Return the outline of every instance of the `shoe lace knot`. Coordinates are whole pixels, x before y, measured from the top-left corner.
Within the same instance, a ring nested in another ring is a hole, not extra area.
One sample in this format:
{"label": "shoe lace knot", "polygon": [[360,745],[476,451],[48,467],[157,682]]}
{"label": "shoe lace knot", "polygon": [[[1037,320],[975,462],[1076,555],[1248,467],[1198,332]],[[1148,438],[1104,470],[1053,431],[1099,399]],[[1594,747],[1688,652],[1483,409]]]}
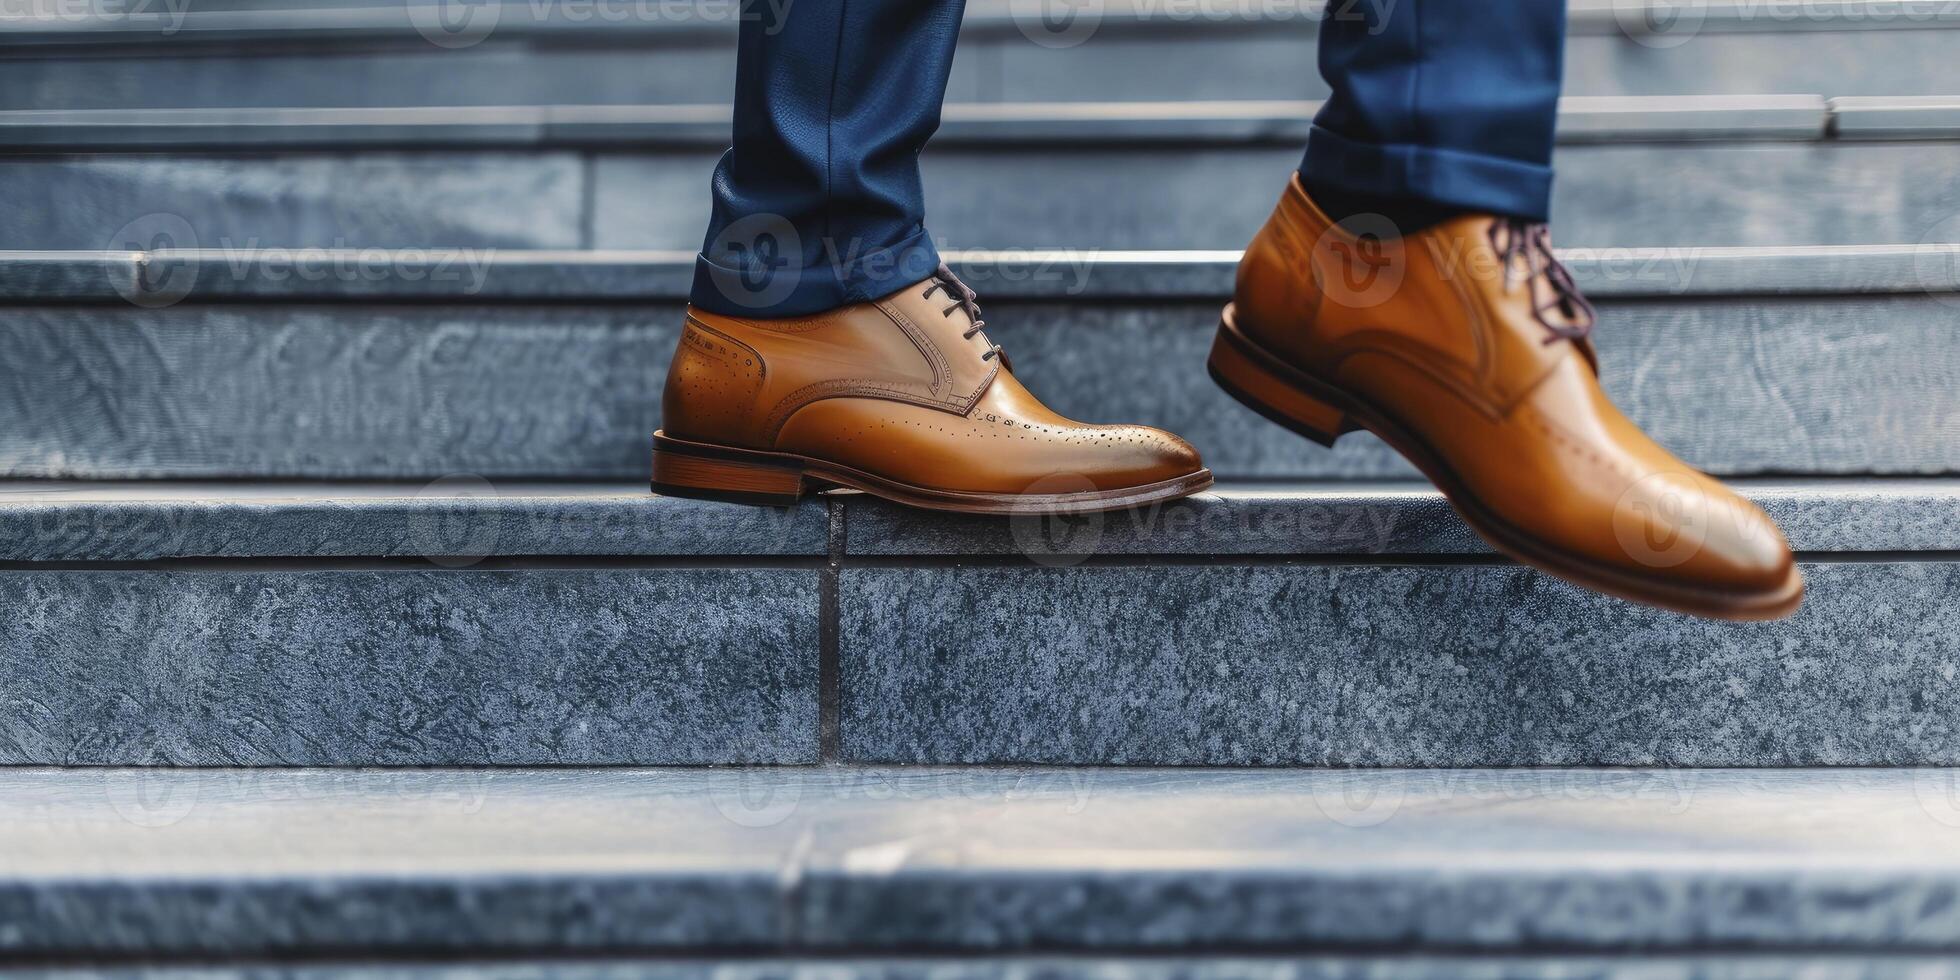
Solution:
{"label": "shoe lace knot", "polygon": [[[971,339],[986,326],[977,302],[977,294],[960,280],[945,263],[940,262],[932,277],[932,281],[923,294],[924,298],[930,298],[937,292],[942,292],[954,302],[942,309],[942,316],[949,317],[957,310],[964,311],[971,324],[962,334],[962,339]],[[989,350],[982,355],[983,361],[1004,355],[1003,347],[989,342]]]}
{"label": "shoe lace knot", "polygon": [[[1507,289],[1516,282],[1523,282],[1530,292],[1532,316],[1549,332],[1543,343],[1550,344],[1562,340],[1581,341],[1590,335],[1597,321],[1596,310],[1580,291],[1569,271],[1557,258],[1551,245],[1549,227],[1546,223],[1503,217],[1492,223],[1488,233],[1492,247],[1500,259]],[[1547,285],[1551,294],[1545,302],[1539,302],[1537,285],[1541,280]],[[1556,309],[1564,320],[1556,322],[1547,315]],[[1515,273],[1521,265],[1523,274]]]}

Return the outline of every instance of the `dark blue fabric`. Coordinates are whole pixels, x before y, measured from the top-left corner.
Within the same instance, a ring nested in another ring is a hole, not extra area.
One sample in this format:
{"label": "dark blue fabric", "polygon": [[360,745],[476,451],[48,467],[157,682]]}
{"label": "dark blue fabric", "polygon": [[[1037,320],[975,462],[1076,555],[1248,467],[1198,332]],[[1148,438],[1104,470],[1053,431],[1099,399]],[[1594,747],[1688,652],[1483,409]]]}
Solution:
{"label": "dark blue fabric", "polygon": [[691,292],[694,305],[729,315],[795,316],[880,297],[930,276],[940,259],[924,228],[918,154],[937,127],[965,0],[798,0],[744,3],[739,35],[733,147],[720,160],[713,178],[713,214]]}
{"label": "dark blue fabric", "polygon": [[1329,3],[1319,48],[1320,71],[1333,92],[1315,119],[1300,171],[1307,183],[1381,197],[1409,197],[1466,210],[1494,212],[1543,221],[1549,214],[1556,105],[1561,83],[1566,0],[1351,0]]}
{"label": "dark blue fabric", "polygon": [[[937,127],[965,0],[801,0],[745,3],[739,41],[733,146],[721,159],[713,177],[713,214],[696,270],[691,302],[717,313],[762,317],[798,316],[876,298],[930,276],[940,258],[925,229],[918,154]],[[1315,120],[1300,172],[1313,186],[1543,220],[1549,210],[1551,147],[1561,72],[1565,0],[1333,0],[1322,28],[1319,68],[1334,92]]]}

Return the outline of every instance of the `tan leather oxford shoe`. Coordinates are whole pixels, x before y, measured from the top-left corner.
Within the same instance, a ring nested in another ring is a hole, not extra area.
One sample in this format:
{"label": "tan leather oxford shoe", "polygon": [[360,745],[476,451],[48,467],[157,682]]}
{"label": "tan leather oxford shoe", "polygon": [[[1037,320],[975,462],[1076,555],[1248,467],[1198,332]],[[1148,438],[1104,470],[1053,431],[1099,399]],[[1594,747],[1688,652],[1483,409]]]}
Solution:
{"label": "tan leather oxford shoe", "polygon": [[1209,487],[1213,479],[1190,444],[1167,432],[1137,425],[1087,425],[1050,411],[1015,379],[999,348],[986,339],[973,293],[942,267],[939,274],[879,300],[795,319],[743,319],[691,308],[665,385],[663,429],[654,435],[653,490],[664,494],[781,505],[815,489],[844,485],[918,507],[981,513],[1080,512],[1112,509],[1180,498]]}
{"label": "tan leather oxford shoe", "polygon": [[1408,458],[1438,486],[1465,520],[1501,553],[1585,587],[1664,608],[1724,619],[1769,619],[1789,615],[1802,603],[1803,581],[1780,530],[1758,508],[1656,445],[1610,402],[1597,382],[1597,359],[1588,339],[1593,313],[1553,254],[1543,226],[1483,215],[1463,215],[1405,237],[1357,235],[1335,224],[1312,202],[1296,177],[1239,265],[1234,302],[1227,307],[1208,365],[1220,386],[1262,414],[1325,445],[1357,427],[1373,432]]}

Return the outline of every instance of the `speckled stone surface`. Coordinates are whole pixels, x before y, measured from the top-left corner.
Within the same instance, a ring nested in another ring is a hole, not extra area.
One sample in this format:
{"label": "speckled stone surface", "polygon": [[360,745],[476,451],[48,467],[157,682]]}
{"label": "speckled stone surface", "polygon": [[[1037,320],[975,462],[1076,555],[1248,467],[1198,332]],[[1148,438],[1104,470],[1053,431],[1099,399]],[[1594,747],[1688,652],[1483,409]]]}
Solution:
{"label": "speckled stone surface", "polygon": [[1717,766],[1960,764],[1960,639],[1951,598],[1960,588],[1960,564],[1910,563],[1809,564],[1807,603],[1794,619],[1774,624],[1720,624],[1663,613],[1580,592],[1534,571],[1504,565],[1405,567],[1320,565],[1103,567],[845,568],[841,584],[842,734],[845,757],[865,761],[1414,766],[1611,765]]}
{"label": "speckled stone surface", "polygon": [[503,571],[416,569],[41,571],[0,573],[0,692],[0,764],[368,765],[808,762],[816,758],[818,572],[794,569],[604,568]]}
{"label": "speckled stone surface", "polygon": [[973,785],[948,786],[949,802],[885,804],[883,820],[859,815],[842,830],[857,840],[819,839],[805,880],[804,935],[810,943],[844,945],[918,944],[995,948],[1311,947],[1332,943],[1411,950],[1600,947],[1616,949],[1830,947],[1884,937],[1890,948],[1948,947],[1960,929],[1951,771],[1829,772],[1307,772],[1225,773],[1062,769],[1025,783],[1004,801]]}
{"label": "speckled stone surface", "polygon": [[[1954,340],[1953,307],[1940,297],[1925,295],[1610,303],[1596,332],[1606,391],[1659,441],[1701,468],[1720,473],[1952,473],[1960,463],[1960,347]],[[1414,469],[1369,433],[1350,433],[1331,453],[1256,415],[1216,388],[1203,366],[1218,318],[1217,303],[1163,304],[1150,307],[1036,305],[988,309],[989,335],[1009,350],[1019,376],[1060,412],[1091,422],[1143,422],[1176,431],[1197,446],[1216,473],[1242,477],[1311,475],[1414,477]]]}
{"label": "speckled stone surface", "polygon": [[[1426,484],[1357,482],[1271,483],[1227,481],[1202,494],[1167,504],[1068,517],[1012,516],[1005,518],[930,512],[900,506],[865,495],[839,497],[847,510],[845,552],[850,556],[1019,555],[1044,564],[1077,564],[1088,557],[1132,555],[1488,555],[1492,550],[1463,523],[1436,490]],[[1814,553],[1960,550],[1960,481],[1949,477],[1791,481],[1745,480],[1733,484],[1774,518],[1797,550]]]}
{"label": "speckled stone surface", "polygon": [[1032,955],[940,957],[889,957],[625,959],[596,963],[579,960],[482,961],[453,964],[386,964],[112,968],[0,969],[9,980],[1789,980],[1954,980],[1960,969],[1950,958],[1921,954],[1739,954],[1691,956],[1641,954],[1508,956],[1415,954],[1262,956],[1239,953],[1219,956]]}
{"label": "speckled stone surface", "polygon": [[67,298],[110,298],[137,294],[138,254],[133,252],[117,251],[15,253],[0,259],[0,299],[21,302]]}
{"label": "speckled stone surface", "polygon": [[795,508],[753,507],[654,495],[644,485],[527,483],[457,476],[421,484],[129,482],[84,484],[0,480],[0,561],[136,561],[177,558],[369,558],[424,557],[457,568],[490,556],[671,556],[826,555],[826,507],[814,498]]}
{"label": "speckled stone surface", "polygon": [[[1563,145],[1553,160],[1559,175],[1551,211],[1557,240],[1568,247],[1892,244],[1928,241],[1929,225],[1960,208],[1960,182],[1948,167],[1949,146],[1939,141],[1860,144],[1810,141]],[[927,209],[934,234],[956,247],[1066,246],[1087,249],[1242,249],[1267,216],[1301,157],[1296,140],[1234,146],[1197,143],[1139,151],[1136,145],[1104,143],[1054,147],[933,145],[923,155]],[[603,153],[593,173],[593,248],[697,248],[706,202],[699,183],[714,153]]]}
{"label": "speckled stone surface", "polygon": [[[423,484],[256,482],[240,483],[0,481],[0,561],[140,561],[179,558],[264,558],[423,557],[454,568],[489,556],[823,556],[828,549],[826,500],[847,513],[843,551],[850,557],[1020,555],[1042,563],[1077,564],[1088,557],[1130,555],[1488,555],[1491,550],[1462,523],[1435,489],[1416,483],[1223,483],[1190,499],[1157,506],[1062,518],[972,516],[916,510],[855,493],[809,498],[795,508],[753,507],[654,495],[636,485],[535,483],[456,477]],[[1960,481],[1950,477],[1780,481],[1744,480],[1735,486],[1770,513],[1798,550],[1813,554],[1960,550]]]}
{"label": "speckled stone surface", "polygon": [[[632,102],[729,103],[734,77],[732,31],[725,43],[707,44],[697,35],[634,45],[537,45],[507,28],[502,18],[529,10],[515,5],[501,12],[495,32],[473,46],[443,50],[427,43],[403,17],[395,38],[345,38],[348,10],[341,10],[340,31],[312,31],[305,50],[293,53],[287,46],[241,44],[157,58],[157,45],[139,43],[130,50],[148,55],[111,58],[65,55],[59,49],[0,65],[0,85],[8,108],[296,107],[311,106],[569,105]],[[616,33],[627,25],[594,16],[588,26]],[[386,8],[368,4],[376,13],[391,13]],[[187,8],[194,22],[200,9]]]}
{"label": "speckled stone surface", "polygon": [[[276,245],[697,248],[707,199],[699,185],[726,143],[725,122],[659,123],[663,107],[607,112],[602,106],[557,123],[571,109],[534,105],[454,109],[404,120],[402,110],[346,108],[321,121],[318,109],[149,110],[177,115],[146,124],[141,114],[82,120],[54,112],[0,119],[7,143],[50,152],[0,166],[0,176],[21,190],[8,246],[24,248],[104,248],[129,221],[160,212],[183,218],[201,242]],[[1686,110],[1573,100],[1562,105],[1560,137],[1595,141],[1561,148],[1553,214],[1567,243],[1596,246],[1893,243],[1922,240],[1922,216],[1952,205],[1954,181],[1936,166],[1940,145],[1827,142],[1821,95],[1742,96],[1754,108],[1719,109],[1704,101]],[[1033,244],[1115,249],[1237,248],[1249,240],[1297,162],[1314,104],[1299,102],[1250,115],[1171,112],[1156,120],[1133,110],[1096,118],[1042,119],[997,104],[969,114],[950,107],[942,136],[924,155],[928,209],[937,232],[958,244],[1003,248]],[[1747,193],[1696,195],[1642,173],[1685,165],[1708,175],[1700,184],[1737,187]],[[1846,193],[1833,184],[1876,172],[1909,196]],[[53,154],[91,147],[115,150],[107,159]],[[1638,186],[1642,208],[1622,208],[1628,183]],[[1641,144],[1668,135],[1697,137],[1661,148]],[[404,154],[402,144],[434,142],[435,153]],[[1004,173],[1014,175],[1016,194],[995,194]],[[616,146],[588,168],[584,149]],[[1754,153],[1762,137],[1775,137],[1774,154]],[[1807,200],[1804,210],[1780,206],[1793,197]]]}
{"label": "speckled stone surface", "polygon": [[[1960,75],[1945,56],[1940,30],[1855,29],[1879,26],[1863,8],[1812,5],[1802,18],[1781,19],[1747,6],[1697,8],[1694,43],[1662,47],[1630,44],[1614,14],[1638,16],[1641,8],[1574,4],[1568,25],[1563,92],[1573,95],[1719,94],[1815,92],[1893,95],[1903,92],[1960,90]],[[1158,21],[1181,29],[1171,37],[1129,29],[1104,29],[1077,46],[1002,45],[1000,82],[1010,100],[1050,101],[1061,90],[1080,100],[1183,99],[1306,98],[1324,97],[1327,88],[1316,72],[1298,70],[1317,26],[1311,14],[1293,23],[1265,23],[1247,31],[1239,18]],[[1722,13],[1734,10],[1753,31],[1720,30]],[[1833,22],[1837,30],[1787,29]],[[1887,18],[1887,27],[1903,27],[1903,19]]]}
{"label": "speckled stone surface", "polygon": [[[348,30],[348,10],[262,9],[258,33],[217,11],[190,6],[182,37],[217,32],[245,39],[241,45],[160,46],[141,36],[117,57],[65,56],[58,46],[0,67],[0,90],[8,107],[181,105],[572,104],[606,101],[726,102],[733,81],[733,37],[720,6],[710,1],[700,17],[674,4],[609,8],[614,16],[573,18],[566,9],[511,5],[482,44],[458,49],[432,49],[395,10],[379,6],[368,26],[395,12],[392,30]],[[1019,29],[1011,1],[971,3],[948,94],[951,100],[1047,101],[1066,91],[1073,100],[1318,98],[1327,91],[1317,72],[1299,70],[1311,61],[1319,10],[1311,3],[1232,8],[1233,17],[1183,17],[1160,5],[1108,3],[1097,9],[1098,29],[1070,45],[1038,44]],[[1879,95],[1960,90],[1937,18],[1874,16],[1865,8],[1814,4],[1795,20],[1740,6],[1747,31],[1722,30],[1725,6],[1697,12],[1694,44],[1662,47],[1629,44],[1612,7],[1578,7],[1569,19],[1565,92],[1616,95],[1822,92]],[[35,27],[104,46],[100,24],[81,16]],[[305,38],[303,54],[249,44],[266,37]],[[144,8],[137,21],[166,25],[162,9]],[[1133,24],[1131,10],[1157,15]],[[539,33],[562,43],[535,44]]]}
{"label": "speckled stone surface", "polygon": [[[628,128],[603,141],[631,147],[587,154],[591,136],[571,125],[558,145],[514,150],[492,146],[411,154],[386,146],[367,151],[326,149],[264,155],[250,144],[214,150],[26,157],[0,162],[0,178],[19,191],[0,207],[4,248],[122,248],[130,225],[160,213],[182,218],[205,247],[332,245],[697,249],[708,205],[704,183],[721,148],[696,130],[667,140]],[[1595,247],[1862,244],[1900,244],[1939,239],[1936,218],[1960,207],[1960,185],[1945,165],[1948,147],[1940,141],[1850,142],[1809,138],[1785,141],[1620,142],[1561,146],[1552,216],[1563,244]],[[1016,142],[1009,133],[934,144],[923,157],[928,208],[936,234],[961,247],[1067,246],[1085,249],[1230,249],[1243,247],[1264,219],[1299,159],[1299,133],[1311,108],[1303,104],[1261,139],[1232,145],[1207,140],[1202,117],[1145,140],[1061,136],[1058,146]],[[487,126],[486,135],[523,144],[550,136],[538,123]],[[349,125],[348,140],[375,140],[376,133]],[[266,138],[245,126],[237,138]],[[295,134],[318,145],[322,133]]]}
{"label": "speckled stone surface", "polygon": [[[669,149],[726,145],[731,131],[727,104],[676,105],[662,100],[657,104],[322,107],[222,107],[50,109],[27,114],[0,114],[0,137],[11,146],[53,152],[195,149],[229,153],[252,149],[400,149],[408,146],[577,148],[595,145]],[[1024,149],[1031,144],[1069,148],[1108,145],[1297,145],[1305,141],[1320,103],[1312,100],[1241,101],[1234,111],[1184,105],[1162,108],[1129,100],[1118,108],[1072,100],[1064,112],[1045,105],[947,103],[933,139],[935,147],[969,144]],[[1887,135],[1870,124],[1884,111],[1896,134],[1905,112],[1882,101],[1836,104],[1850,111],[1854,124],[1830,130],[1831,108],[1820,94],[1735,96],[1715,105],[1706,100],[1561,98],[1557,110],[1559,143],[1620,143],[1646,140],[1807,141],[1854,133],[1863,139]],[[1947,135],[1946,118],[1921,109],[1912,113],[1919,122],[1935,122],[1933,130],[1912,126],[1912,136]]]}
{"label": "speckled stone surface", "polygon": [[234,956],[279,952],[479,951],[756,946],[778,942],[783,932],[779,879],[800,824],[766,827],[726,818],[743,815],[742,786],[705,770],[385,771],[311,770],[27,770],[1,772],[0,856],[0,949],[11,953],[188,954]]}
{"label": "speckled stone surface", "polygon": [[[394,301],[439,299],[454,302],[567,300],[683,303],[688,297],[696,252],[686,249],[585,250],[430,247],[376,248],[0,252],[0,297],[23,300],[120,302],[140,287],[145,299],[303,301]],[[1667,299],[1945,293],[1960,290],[1960,243],[1942,240],[1920,244],[1813,246],[1808,247],[1562,248],[1556,250],[1577,284],[1595,300]],[[946,249],[941,254],[962,279],[993,303],[1114,301],[1120,304],[1230,296],[1240,250],[1106,251],[1074,249]],[[140,267],[146,283],[135,284]]]}
{"label": "speckled stone surface", "polygon": [[88,155],[11,156],[0,160],[0,182],[14,189],[0,205],[0,249],[146,249],[164,247],[238,250],[298,246],[442,246],[580,248],[584,172],[578,154],[570,152],[529,153],[481,150],[472,152],[370,153]]}
{"label": "speckled stone surface", "polygon": [[[0,473],[13,476],[98,478],[232,476],[427,479],[448,475],[641,479],[648,473],[648,434],[659,425],[659,395],[681,315],[678,306],[473,304],[448,306],[346,304],[21,307],[0,322],[0,358],[16,369],[18,420],[0,430]],[[1812,298],[1639,300],[1608,303],[1598,335],[1608,392],[1657,438],[1695,464],[1718,473],[1953,473],[1960,459],[1960,351],[1945,298],[1910,293]],[[1331,453],[1251,413],[1217,388],[1203,368],[1221,299],[1066,303],[989,303],[990,334],[1010,350],[1019,376],[1060,411],[1090,422],[1136,421],[1165,427],[1190,439],[1222,477],[1414,477],[1412,469],[1371,435],[1352,433]]]}
{"label": "speckled stone surface", "polygon": [[[390,953],[472,951],[495,958],[577,952],[586,971],[628,968],[596,957],[690,951],[697,966],[721,956],[777,957],[1001,952],[1160,953],[1159,971],[1196,952],[1229,951],[1267,965],[1246,976],[1348,976],[1315,952],[1367,950],[1509,958],[1560,951],[1578,963],[1625,952],[1674,957],[1947,951],[1960,944],[1959,798],[1954,770],[1638,771],[1246,771],[1080,769],[805,769],[309,770],[0,770],[0,950],[75,957],[179,954],[214,961],[315,957],[317,970],[386,966]],[[1050,976],[988,972],[984,958],[924,976]],[[1126,971],[1120,960],[1096,977],[1187,975]]]}
{"label": "speckled stone surface", "polygon": [[188,305],[150,311],[127,306],[16,311],[0,322],[0,359],[13,367],[20,414],[0,432],[0,471],[17,476],[145,477],[158,476],[360,477],[433,479],[450,476],[646,479],[650,474],[650,433],[657,428],[661,386],[680,320],[680,307],[415,307]]}

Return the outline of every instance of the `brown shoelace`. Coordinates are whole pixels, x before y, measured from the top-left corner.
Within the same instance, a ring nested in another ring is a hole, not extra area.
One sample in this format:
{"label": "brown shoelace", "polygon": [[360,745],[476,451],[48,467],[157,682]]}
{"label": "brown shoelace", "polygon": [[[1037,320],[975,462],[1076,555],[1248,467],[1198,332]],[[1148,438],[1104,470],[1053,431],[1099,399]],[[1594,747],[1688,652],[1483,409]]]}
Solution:
{"label": "brown shoelace", "polygon": [[[928,287],[922,297],[929,298],[937,291],[943,291],[955,302],[941,311],[943,316],[950,317],[955,310],[964,310],[972,324],[962,334],[962,339],[970,339],[984,328],[985,322],[981,317],[977,301],[977,294],[963,283],[945,263],[941,261],[933,275],[933,283]],[[1003,354],[1003,347],[990,343],[990,349],[981,356],[984,361]]]}
{"label": "brown shoelace", "polygon": [[[1490,243],[1503,264],[1506,288],[1514,283],[1513,268],[1516,260],[1522,260],[1526,270],[1523,281],[1531,291],[1533,316],[1550,334],[1543,343],[1550,344],[1562,339],[1579,340],[1588,337],[1597,321],[1596,310],[1580,291],[1570,273],[1556,257],[1551,245],[1548,224],[1500,217],[1489,228]],[[1549,286],[1553,295],[1548,302],[1538,303],[1536,283],[1541,277]],[[1556,308],[1566,322],[1555,322],[1546,315]]]}

